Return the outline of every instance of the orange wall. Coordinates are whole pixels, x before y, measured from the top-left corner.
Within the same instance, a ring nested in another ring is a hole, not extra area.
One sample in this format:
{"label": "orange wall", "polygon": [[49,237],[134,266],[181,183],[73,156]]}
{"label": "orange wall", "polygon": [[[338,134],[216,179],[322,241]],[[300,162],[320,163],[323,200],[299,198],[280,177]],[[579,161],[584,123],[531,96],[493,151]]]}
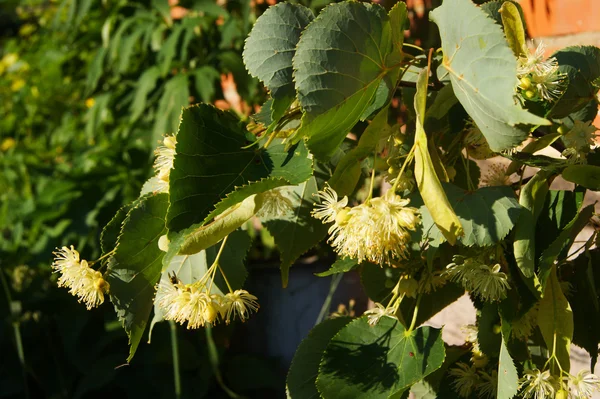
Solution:
{"label": "orange wall", "polygon": [[600,0],[520,0],[519,2],[524,11],[529,33],[533,37],[562,35],[594,31],[600,31]]}

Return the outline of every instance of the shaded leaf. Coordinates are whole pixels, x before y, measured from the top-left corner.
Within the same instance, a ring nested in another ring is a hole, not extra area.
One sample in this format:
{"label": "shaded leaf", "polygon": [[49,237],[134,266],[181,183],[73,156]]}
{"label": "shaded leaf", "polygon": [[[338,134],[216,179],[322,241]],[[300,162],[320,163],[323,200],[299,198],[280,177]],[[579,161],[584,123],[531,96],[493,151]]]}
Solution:
{"label": "shaded leaf", "polygon": [[333,264],[327,271],[314,274],[320,277],[324,277],[339,273],[344,273],[353,270],[359,266],[357,259],[347,258],[338,258]]}
{"label": "shaded leaf", "polygon": [[[520,215],[520,207],[511,187],[484,187],[474,191],[465,190],[451,184],[443,184],[444,189],[453,208],[464,230],[464,236],[459,237],[459,242],[467,246],[489,246],[503,239],[515,225]],[[423,239],[432,239],[434,243],[442,241],[443,237],[435,225],[427,208],[423,204],[423,200],[418,196],[412,195],[412,205],[420,208],[422,219]]]}
{"label": "shaded leaf", "polygon": [[429,327],[420,328],[408,333],[399,321],[386,317],[382,318],[376,326],[369,326],[366,317],[361,317],[344,326],[330,341],[323,355],[316,384],[319,391],[323,397],[348,398],[385,398],[402,392],[440,367],[444,360],[445,352],[440,330]]}
{"label": "shaded leaf", "polygon": [[317,200],[315,196],[318,190],[317,178],[313,176],[305,182],[297,186],[290,187],[288,198],[291,200],[292,206],[291,212],[282,217],[273,218],[264,222],[265,225],[274,238],[275,244],[280,252],[282,283],[285,288],[287,286],[289,270],[292,265],[300,256],[320,242],[326,236],[327,232],[328,226],[324,225],[318,220],[312,217],[311,213]]}
{"label": "shaded leaf", "polygon": [[389,127],[387,123],[389,107],[385,106],[375,117],[362,134],[356,147],[346,153],[337,165],[334,173],[328,183],[337,192],[340,197],[351,195],[359,181],[361,174],[361,160],[374,154],[378,144],[381,138],[390,133]]}
{"label": "shaded leaf", "polygon": [[566,74],[568,81],[567,89],[551,110],[551,116],[555,118],[563,118],[574,112],[579,110],[586,106],[590,101],[594,100],[599,88],[597,79],[600,79],[600,49],[594,46],[572,46],[560,50],[552,55],[557,61],[559,65],[559,72]]}
{"label": "shaded leaf", "polygon": [[[522,142],[527,136],[527,130],[519,129],[518,124],[547,125],[551,122],[525,111],[514,101],[514,91],[517,84],[516,74],[517,70],[517,61],[507,43],[501,28],[488,17],[485,12],[468,0],[445,0],[441,6],[431,12],[431,19],[439,26],[444,54],[443,66],[448,72],[456,96],[482,132],[493,151],[498,152],[512,148]],[[456,19],[455,15],[461,15],[460,21]]]}
{"label": "shaded leaf", "polygon": [[122,323],[129,337],[130,351],[127,361],[131,361],[136,351],[146,326],[151,311],[154,294],[154,288],[160,277],[164,253],[158,247],[159,237],[166,234],[165,217],[168,205],[168,195],[163,194],[147,197],[135,205],[128,213],[123,225],[116,250],[109,263],[107,274],[107,280],[110,285],[110,295],[119,319]]}
{"label": "shaded leaf", "polygon": [[563,170],[562,177],[566,180],[595,191],[600,191],[600,167],[592,165],[570,165]]}
{"label": "shaded leaf", "polygon": [[[560,283],[556,275],[556,268],[552,266],[549,276],[539,307],[538,317],[537,321],[544,340],[548,349],[556,348],[555,355],[563,370],[568,372],[570,369],[570,346],[573,335],[573,316],[571,308],[561,288]],[[555,369],[552,374],[558,375]]]}
{"label": "shaded leaf", "polygon": [[514,254],[517,265],[526,278],[533,278],[535,270],[535,233],[537,226],[537,220],[542,210],[549,187],[547,180],[548,174],[543,172],[539,172],[527,184],[522,187],[519,199],[519,203],[522,208],[521,215],[515,226],[515,232],[513,246]]}
{"label": "shaded leaf", "polygon": [[266,150],[254,147],[241,148],[250,144],[252,138],[240,121],[231,114],[218,110],[211,106],[202,104],[184,109],[178,134],[174,167],[170,174],[170,204],[167,220],[170,230],[179,231],[197,223],[204,224],[251,195],[260,193],[283,185],[298,184],[308,179],[312,174],[312,161],[302,143],[288,152],[283,150],[283,145],[275,142]]}
{"label": "shaded leaf", "polygon": [[287,378],[287,389],[289,397],[301,399],[319,398],[320,396],[315,385],[322,356],[331,339],[345,326],[353,319],[345,316],[326,320],[314,327],[306,338],[300,343],[292,361]]}
{"label": "shaded leaf", "polygon": [[542,287],[546,287],[546,282],[555,261],[560,258],[565,256],[577,236],[589,222],[594,213],[595,204],[591,204],[582,209],[564,228],[549,246],[542,253],[539,260],[539,276]]}

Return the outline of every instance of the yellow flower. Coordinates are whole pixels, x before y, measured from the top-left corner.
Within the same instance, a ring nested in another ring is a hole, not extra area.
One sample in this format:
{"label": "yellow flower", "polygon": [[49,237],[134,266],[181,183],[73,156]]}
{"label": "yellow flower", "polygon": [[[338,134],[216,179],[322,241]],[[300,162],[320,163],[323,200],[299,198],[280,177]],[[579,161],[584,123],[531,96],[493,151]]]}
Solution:
{"label": "yellow flower", "polygon": [[501,266],[497,264],[491,267],[474,258],[466,258],[457,255],[453,259],[454,262],[448,265],[445,273],[453,281],[459,282],[467,290],[480,297],[482,300],[490,302],[497,301],[505,298],[510,287],[506,273],[501,272]]}
{"label": "yellow flower", "polygon": [[338,201],[338,193],[327,185],[323,191],[320,191],[315,195],[321,200],[320,204],[315,206],[315,210],[312,211],[312,216],[320,220],[325,224],[334,222],[338,213],[348,205],[348,197],[345,197]]}
{"label": "yellow flower", "polygon": [[18,54],[14,53],[7,53],[0,61],[1,64],[8,68],[17,62],[19,58]]}
{"label": "yellow flower", "polygon": [[407,206],[410,200],[404,199],[390,191],[385,196],[372,199],[362,204],[352,208],[347,208],[347,196],[340,201],[335,191],[328,187],[318,195],[325,200],[313,213],[313,216],[325,223],[335,222],[329,230],[331,246],[342,256],[356,259],[360,262],[367,260],[376,264],[390,263],[395,259],[406,259],[408,252],[408,244],[410,240],[409,230],[414,231],[419,221],[418,209]]}
{"label": "yellow flower", "polygon": [[85,101],[85,105],[88,109],[93,107],[95,104],[95,99],[93,98],[87,98]]}
{"label": "yellow flower", "polygon": [[25,85],[26,84],[25,80],[21,79],[16,79],[11,85],[11,90],[14,92],[20,91]]}
{"label": "yellow flower", "polygon": [[74,280],[76,280],[79,274],[81,266],[79,253],[72,246],[69,248],[65,246],[54,252],[55,258],[52,267],[55,272],[59,272],[61,275],[58,280],[58,286],[68,288],[72,286]]}
{"label": "yellow flower", "polygon": [[449,375],[455,378],[454,382],[452,383],[454,390],[458,393],[460,397],[469,398],[474,390],[480,384],[480,377],[475,367],[461,362],[457,362],[456,367],[449,369]]}
{"label": "yellow flower", "polygon": [[498,377],[496,371],[492,371],[491,374],[484,371],[479,371],[480,376],[482,381],[477,387],[478,395],[479,398],[496,398],[498,386]]}
{"label": "yellow flower", "polygon": [[596,134],[595,133],[598,129],[590,122],[584,123],[578,120],[576,120],[572,129],[562,136],[562,140],[567,148],[583,152],[589,152],[591,146],[595,145]]}
{"label": "yellow flower", "polygon": [[243,290],[237,290],[226,295],[208,293],[206,277],[210,275],[208,271],[203,278],[192,284],[184,284],[173,278],[163,279],[158,283],[155,303],[163,312],[163,319],[172,320],[181,324],[187,323],[187,329],[195,329],[204,327],[206,323],[213,324],[220,318],[227,324],[237,316],[241,321],[245,321],[251,313],[257,311],[259,307],[256,297]]}
{"label": "yellow flower", "polygon": [[74,282],[70,291],[71,295],[78,296],[80,302],[84,302],[88,310],[94,307],[101,305],[104,301],[104,294],[108,293],[110,286],[101,273],[90,268],[84,259],[81,263],[81,270],[79,279]]}
{"label": "yellow flower", "polygon": [[397,309],[394,307],[385,307],[379,303],[375,303],[375,307],[364,312],[368,319],[368,324],[372,326],[376,325],[382,317],[388,317],[396,319],[398,318],[395,315]]}
{"label": "yellow flower", "polygon": [[595,392],[600,391],[600,378],[586,370],[581,370],[576,376],[570,375],[567,377],[568,381],[571,395],[568,397],[572,397],[576,399],[584,399],[591,398]]}
{"label": "yellow flower", "polygon": [[486,186],[509,186],[511,183],[510,176],[506,174],[506,168],[501,165],[503,164],[490,164],[489,167],[489,171],[482,179],[482,183]]}
{"label": "yellow flower", "polygon": [[5,152],[16,146],[16,141],[14,138],[10,137],[6,138],[5,138],[0,145],[0,150],[4,152]]}
{"label": "yellow flower", "polygon": [[248,319],[251,313],[255,312],[259,309],[259,305],[255,296],[250,294],[245,290],[237,290],[232,293],[226,294],[221,304],[221,311],[224,316],[225,323],[229,324],[234,317],[238,317],[243,322]]}
{"label": "yellow flower", "polygon": [[519,381],[519,388],[521,391],[524,399],[545,399],[554,397],[555,391],[555,386],[553,378],[548,370],[542,372],[537,369],[532,370],[527,370],[524,375]]}
{"label": "yellow flower", "polygon": [[80,302],[84,302],[88,310],[101,304],[104,302],[104,294],[108,294],[110,287],[109,283],[103,278],[102,273],[91,268],[86,260],[80,260],[80,256],[73,246],[69,248],[65,246],[54,252],[55,258],[52,267],[55,271],[61,274],[58,280],[58,286],[63,287],[70,288],[69,292],[73,295],[78,297]]}
{"label": "yellow flower", "polygon": [[154,165],[158,179],[161,184],[159,191],[168,193],[170,172],[173,167],[174,158],[176,153],[175,150],[177,141],[175,136],[165,136],[163,140],[163,145],[159,146],[155,151],[156,159]]}
{"label": "yellow flower", "polygon": [[271,218],[284,216],[293,209],[293,204],[291,200],[287,195],[286,188],[280,187],[281,188],[276,188],[263,193],[263,203],[256,215],[260,218]]}
{"label": "yellow flower", "polygon": [[525,99],[532,100],[539,98],[548,101],[556,100],[561,95],[565,88],[565,75],[559,73],[557,60],[554,57],[544,60],[545,47],[541,42],[534,53],[519,57],[518,60],[517,77],[519,80],[519,85],[520,93]]}

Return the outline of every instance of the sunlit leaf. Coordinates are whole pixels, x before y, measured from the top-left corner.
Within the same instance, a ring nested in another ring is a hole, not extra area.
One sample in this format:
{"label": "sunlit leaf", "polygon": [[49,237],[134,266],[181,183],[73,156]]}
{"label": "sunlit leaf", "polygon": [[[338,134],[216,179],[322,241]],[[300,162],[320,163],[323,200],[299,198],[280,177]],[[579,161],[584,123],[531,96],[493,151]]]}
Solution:
{"label": "sunlit leaf", "polygon": [[[551,122],[525,111],[514,99],[515,88],[517,84],[517,61],[507,43],[501,28],[487,17],[486,13],[469,0],[445,0],[442,5],[431,12],[430,17],[439,27],[444,53],[443,66],[448,73],[456,96],[482,132],[494,152],[510,149],[521,143],[527,136],[527,130],[520,129],[517,125],[523,124],[538,125],[547,125]],[[460,14],[460,20],[454,17]]]}

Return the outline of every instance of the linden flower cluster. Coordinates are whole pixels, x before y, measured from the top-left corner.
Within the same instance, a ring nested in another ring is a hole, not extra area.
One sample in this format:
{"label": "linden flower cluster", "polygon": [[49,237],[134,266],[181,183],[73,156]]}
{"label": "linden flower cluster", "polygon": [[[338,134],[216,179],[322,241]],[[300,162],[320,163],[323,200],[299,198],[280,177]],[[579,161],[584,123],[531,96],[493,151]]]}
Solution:
{"label": "linden flower cluster", "polygon": [[465,258],[456,254],[453,259],[453,263],[449,264],[445,272],[452,281],[459,282],[467,290],[478,296],[485,301],[492,302],[500,300],[505,298],[510,287],[506,274],[502,272],[500,264],[496,264],[493,266],[489,266],[474,258]]}
{"label": "linden flower cluster", "polygon": [[163,140],[163,145],[159,146],[155,151],[156,159],[153,166],[156,171],[156,176],[158,179],[160,192],[168,192],[169,186],[169,180],[170,172],[173,167],[173,163],[175,155],[175,149],[177,141],[175,136],[165,136]]}
{"label": "linden flower cluster", "polygon": [[557,60],[554,57],[544,60],[545,47],[541,42],[533,54],[527,51],[527,55],[518,57],[517,76],[519,80],[519,93],[523,99],[535,101],[540,99],[548,101],[553,101],[560,97],[564,89],[565,83],[564,75],[559,73]]}
{"label": "linden flower cluster", "polygon": [[406,259],[408,255],[409,231],[415,231],[419,220],[418,209],[407,206],[410,200],[404,199],[390,191],[381,197],[371,199],[360,205],[351,208],[347,207],[348,201],[347,196],[339,200],[336,192],[328,186],[317,194],[321,202],[312,213],[313,217],[321,220],[324,224],[333,223],[329,230],[331,245],[340,256],[356,259],[360,262],[365,260],[378,264],[389,264],[394,259]]}
{"label": "linden flower cluster", "polygon": [[[596,134],[597,128],[589,122],[585,123],[580,121],[575,121],[574,126],[568,131],[561,136],[562,140],[566,147],[562,154],[566,158],[573,163],[586,163],[586,155],[595,144]],[[563,126],[558,131],[562,133]]]}
{"label": "linden flower cluster", "polygon": [[102,273],[91,268],[86,260],[80,260],[80,256],[73,246],[69,248],[65,246],[54,252],[55,258],[52,267],[54,271],[60,273],[58,280],[58,286],[69,288],[69,292],[73,295],[78,297],[79,302],[83,302],[88,310],[101,304],[104,302],[104,295],[108,293],[110,288],[109,284],[103,277]]}
{"label": "linden flower cluster", "polygon": [[469,398],[475,392],[477,392],[477,398],[495,398],[498,384],[498,377],[496,371],[487,372],[479,369],[476,365],[469,365],[462,362],[457,362],[456,367],[449,369],[449,375],[454,376],[453,387],[460,397],[465,398]]}
{"label": "linden flower cluster", "polygon": [[168,279],[163,279],[157,287],[156,302],[158,306],[164,313],[164,319],[183,324],[187,321],[187,329],[194,329],[202,327],[206,324],[214,324],[220,320],[228,324],[235,318],[239,318],[242,322],[249,318],[250,314],[257,311],[259,307],[256,297],[243,290],[236,290],[225,295],[219,294],[210,294],[210,287],[206,287],[206,279],[204,278],[192,284],[183,284],[180,280]]}

